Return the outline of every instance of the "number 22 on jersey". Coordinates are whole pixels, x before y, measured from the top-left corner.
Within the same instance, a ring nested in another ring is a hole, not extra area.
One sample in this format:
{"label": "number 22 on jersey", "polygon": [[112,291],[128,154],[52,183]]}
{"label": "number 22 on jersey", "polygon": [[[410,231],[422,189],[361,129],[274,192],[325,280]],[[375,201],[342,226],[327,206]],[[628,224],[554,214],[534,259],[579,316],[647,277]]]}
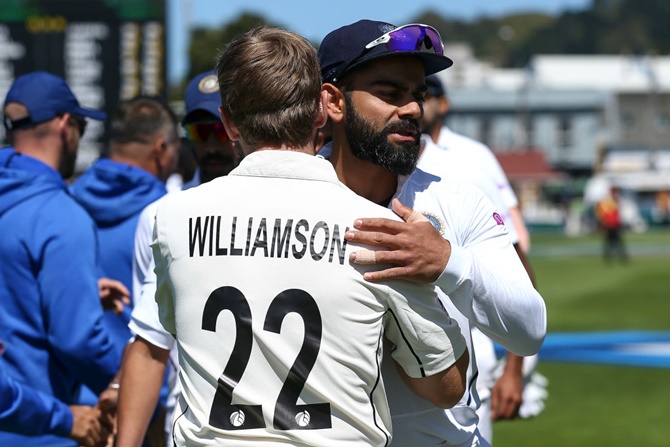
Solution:
{"label": "number 22 on jersey", "polygon": [[[303,344],[283,384],[274,408],[273,427],[278,430],[308,429],[306,430],[332,428],[330,403],[296,404],[317,358],[320,347],[322,334],[322,319],[316,302],[312,296],[303,290],[289,289],[278,294],[272,301],[268,309],[263,330],[279,334],[284,317],[290,313],[295,312],[302,318],[305,326]],[[216,332],[216,324],[219,314],[226,309],[234,316],[236,331],[235,343],[230,357],[219,379],[210,414],[209,425],[226,430],[240,430],[266,428],[261,405],[232,404],[234,389],[242,378],[251,354],[253,341],[251,309],[245,296],[237,288],[226,286],[214,290],[207,299],[202,317],[202,330]]]}

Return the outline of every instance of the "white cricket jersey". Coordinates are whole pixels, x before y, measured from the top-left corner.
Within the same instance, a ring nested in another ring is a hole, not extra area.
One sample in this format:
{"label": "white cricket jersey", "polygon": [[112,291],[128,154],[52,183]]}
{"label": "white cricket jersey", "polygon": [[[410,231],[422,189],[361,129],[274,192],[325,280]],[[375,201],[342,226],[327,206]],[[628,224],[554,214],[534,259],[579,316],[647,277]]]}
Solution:
{"label": "white cricket jersey", "polygon": [[494,179],[497,186],[504,201],[505,209],[513,208],[518,206],[518,200],[504,172],[497,159],[489,147],[480,142],[466,136],[451,131],[447,126],[443,126],[437,141],[437,146],[450,150],[460,152],[464,152],[467,156],[476,158],[481,170],[485,173],[486,177]]}
{"label": "white cricket jersey", "polygon": [[[494,157],[490,151],[485,146],[473,144],[468,138],[463,138],[447,129],[441,132],[442,141],[447,140],[449,146],[437,146],[428,135],[422,135],[423,150],[417,165],[418,168],[453,182],[462,182],[471,184],[479,188],[491,201],[504,222],[512,243],[518,243],[519,237],[512,220],[507,202],[502,193],[505,188],[500,187],[500,178],[488,168],[488,156]],[[494,373],[497,361],[493,342],[480,331],[476,326],[472,326],[472,344],[470,352],[475,352],[477,372],[476,389],[482,406],[490,406],[490,389],[495,383]],[[480,420],[479,426],[482,432],[486,434],[490,433],[491,420]],[[479,411],[480,416],[487,412]]]}
{"label": "white cricket jersey", "polygon": [[419,169],[456,183],[468,183],[480,189],[490,200],[503,220],[513,244],[517,243],[519,239],[511,218],[508,205],[499,186],[499,181],[482,166],[487,164],[482,162],[482,158],[477,151],[461,150],[453,148],[444,148],[436,145],[428,135],[422,135],[423,150],[417,165]]}
{"label": "white cricket jersey", "polygon": [[[507,349],[519,355],[531,355],[539,350],[546,334],[546,308],[543,299],[534,288],[509,238],[506,227],[489,199],[477,188],[467,182],[453,182],[417,168],[410,176],[400,177],[396,195],[402,203],[423,214],[451,245],[452,251],[445,271],[435,283],[442,303],[453,319],[457,321],[468,346],[470,357],[467,379],[467,389],[461,401],[451,409],[442,410],[414,394],[405,386],[392,364],[383,361],[383,376],[386,384],[394,431],[393,447],[430,446],[474,447],[486,444],[477,433],[478,418],[475,411],[479,404],[475,383],[477,378],[476,355],[472,348],[471,327],[477,326],[480,330]],[[319,150],[319,156],[328,158],[332,152],[332,142]]]}
{"label": "white cricket jersey", "polygon": [[[420,168],[428,172],[444,176],[453,180],[470,182],[482,190],[495,206],[506,224],[512,243],[519,243],[519,237],[509,209],[518,206],[518,200],[503,170],[492,151],[485,145],[473,139],[454,132],[444,125],[440,132],[437,145],[426,135],[422,136],[425,147],[418,164]],[[476,353],[476,358],[478,371],[477,388],[479,396],[485,405],[489,405],[490,391],[496,380],[494,376],[497,360],[493,342],[473,326],[473,349]],[[486,431],[490,433],[490,421],[483,421],[488,425]]]}
{"label": "white cricket jersey", "polygon": [[373,446],[389,444],[391,424],[380,368],[383,334],[396,346],[391,355],[411,378],[432,375],[452,366],[465,350],[465,342],[458,327],[441,306],[433,287],[398,281],[377,284],[365,281],[361,273],[375,268],[350,265],[349,254],[358,248],[346,242],[343,235],[360,216],[398,218],[391,212],[360,197],[340,183],[330,162],[301,153],[269,150],[250,154],[227,176],[165,198],[156,216],[154,251],[158,281],[157,297],[162,325],[176,335],[181,368],[179,378],[182,390],[173,433],[176,445],[242,446],[247,445]]}
{"label": "white cricket jersey", "polygon": [[467,379],[468,388],[460,402],[450,410],[442,410],[419,398],[400,385],[400,379],[395,371],[387,365],[383,374],[389,390],[389,404],[393,418],[394,446],[476,446],[483,442],[476,431],[478,420],[476,409],[480,402],[474,385],[477,377],[476,350],[472,350],[470,328],[475,325],[483,332],[509,350],[520,355],[530,355],[538,351],[546,334],[546,309],[543,299],[534,288],[510,240],[506,228],[492,204],[480,190],[467,183],[455,183],[416,168],[409,178],[402,178],[396,195],[402,203],[425,215],[451,245],[451,255],[445,270],[435,283],[441,290],[440,298],[450,315],[457,320],[470,349],[470,362]]}

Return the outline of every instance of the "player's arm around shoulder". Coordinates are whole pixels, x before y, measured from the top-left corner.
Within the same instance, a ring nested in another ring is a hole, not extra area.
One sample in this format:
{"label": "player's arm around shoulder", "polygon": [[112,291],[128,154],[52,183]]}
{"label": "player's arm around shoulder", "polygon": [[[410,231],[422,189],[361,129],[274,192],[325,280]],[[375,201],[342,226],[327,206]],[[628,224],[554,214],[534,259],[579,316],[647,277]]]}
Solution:
{"label": "player's arm around shoulder", "polygon": [[418,395],[428,400],[436,406],[444,408],[451,408],[460,400],[466,390],[466,375],[469,362],[469,353],[458,323],[452,319],[441,305],[432,285],[423,285],[400,281],[390,281],[388,285],[388,310],[385,317],[385,335],[394,346],[391,355],[401,376],[409,388]]}

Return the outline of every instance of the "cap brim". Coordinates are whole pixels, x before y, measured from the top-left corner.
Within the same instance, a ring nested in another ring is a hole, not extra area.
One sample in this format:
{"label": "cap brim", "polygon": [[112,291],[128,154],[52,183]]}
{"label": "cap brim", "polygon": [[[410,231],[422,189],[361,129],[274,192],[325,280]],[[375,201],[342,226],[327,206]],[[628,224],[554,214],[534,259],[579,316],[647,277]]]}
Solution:
{"label": "cap brim", "polygon": [[429,76],[444,70],[452,66],[453,62],[449,57],[425,53],[417,53],[417,56],[421,57],[424,61],[425,69],[425,76]]}
{"label": "cap brim", "polygon": [[182,123],[186,123],[191,115],[195,112],[200,111],[205,111],[215,116],[218,120],[219,116],[219,112],[220,102],[209,101],[201,101],[195,104],[191,107],[189,109],[182,121]]}
{"label": "cap brim", "polygon": [[81,107],[77,107],[74,112],[79,115],[96,120],[105,121],[107,116],[105,112],[98,110],[85,108]]}
{"label": "cap brim", "polygon": [[381,58],[403,56],[411,56],[421,58],[424,64],[425,76],[428,76],[437,73],[450,67],[453,65],[453,61],[446,56],[431,53],[416,51],[404,51],[400,52],[391,52],[373,55],[367,58],[364,58],[349,67],[346,71],[347,73],[360,66],[367,63]]}

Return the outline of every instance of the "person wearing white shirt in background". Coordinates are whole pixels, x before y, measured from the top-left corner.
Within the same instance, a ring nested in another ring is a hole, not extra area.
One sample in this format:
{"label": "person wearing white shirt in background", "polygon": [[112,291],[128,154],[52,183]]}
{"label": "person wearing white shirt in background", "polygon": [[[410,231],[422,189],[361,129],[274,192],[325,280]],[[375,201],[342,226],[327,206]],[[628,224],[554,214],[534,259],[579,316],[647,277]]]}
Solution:
{"label": "person wearing white shirt in background", "polygon": [[[422,152],[417,167],[451,181],[470,183],[477,187],[491,200],[504,221],[513,225],[506,225],[512,242],[531,280],[535,284],[533,271],[527,258],[520,235],[527,239],[528,232],[522,219],[514,219],[514,214],[518,215],[518,201],[500,165],[492,151],[482,143],[451,131],[443,122],[450,106],[443,84],[437,75],[426,76],[427,94],[423,107],[424,113],[422,124]],[[513,419],[520,415],[527,417],[541,412],[546,392],[534,386],[526,390],[523,385],[528,382],[537,362],[537,355],[524,358],[508,352],[503,363],[499,366],[493,342],[475,326],[472,330],[473,344],[479,375],[477,379],[477,391],[482,402],[478,412],[480,417],[479,430],[487,441],[492,442],[492,421],[503,419]]]}

